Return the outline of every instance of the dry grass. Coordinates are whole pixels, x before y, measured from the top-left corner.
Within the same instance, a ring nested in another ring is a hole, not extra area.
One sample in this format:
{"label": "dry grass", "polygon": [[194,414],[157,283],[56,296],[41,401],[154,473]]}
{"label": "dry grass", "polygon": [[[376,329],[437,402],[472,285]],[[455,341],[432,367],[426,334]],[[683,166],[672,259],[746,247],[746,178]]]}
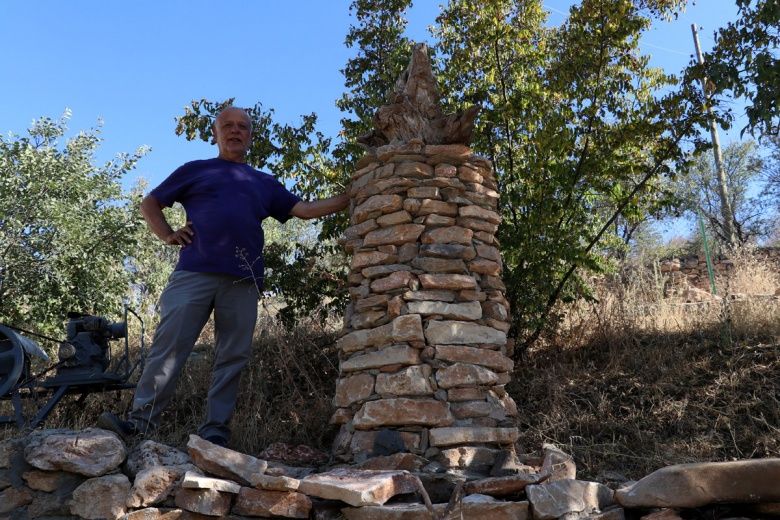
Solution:
{"label": "dry grass", "polygon": [[746,251],[741,261],[735,263],[734,280],[721,286],[739,289],[738,299],[727,293],[722,300],[690,305],[662,297],[662,283],[652,271],[635,270],[619,284],[601,292],[597,302],[586,304],[581,302],[566,309],[566,319],[555,335],[520,362],[510,390],[523,414],[520,423],[522,448],[530,452],[544,442],[556,442],[572,452],[583,476],[597,478],[612,470],[634,479],[665,465],[697,461],[774,456],[780,455],[780,299],[749,294],[766,294],[766,287],[777,287],[777,271]]}
{"label": "dry grass", "polygon": [[[686,304],[663,298],[663,281],[657,271],[634,270],[609,290],[601,289],[596,303],[579,303],[563,309],[567,317],[557,332],[519,361],[509,391],[518,403],[521,452],[536,451],[544,441],[557,443],[574,455],[581,477],[607,480],[607,472],[617,472],[628,478],[638,478],[666,464],[738,458],[780,456],[780,302],[775,298],[748,296],[698,304]],[[336,327],[322,327],[317,319],[300,324],[293,331],[284,331],[267,315],[260,321],[253,358],[243,376],[241,395],[234,424],[234,448],[255,454],[276,440],[328,449],[335,429],[327,425],[337,374],[337,356],[332,350]],[[157,440],[181,446],[202,420],[211,364],[211,333],[206,330],[180,381],[173,407],[166,412]],[[119,395],[90,396],[83,406],[70,401],[57,408],[47,426],[77,428],[91,425],[102,410],[126,411],[132,392]],[[777,270],[751,256],[736,262],[732,280],[719,282],[734,294],[764,293],[778,285]]]}
{"label": "dry grass", "polygon": [[[334,393],[338,369],[337,355],[331,348],[335,340],[334,327],[324,327],[318,319],[300,324],[288,332],[266,314],[258,323],[252,357],[242,376],[239,401],[232,425],[233,433],[232,446],[246,453],[257,453],[273,442],[281,441],[329,449],[333,430],[327,423],[332,411],[330,402]],[[160,428],[151,438],[175,446],[185,446],[189,434],[196,432],[205,414],[205,400],[209,384],[212,356],[213,330],[210,322],[204,330],[180,378],[173,403],[164,414]],[[46,422],[46,427],[79,429],[94,425],[99,414],[106,409],[123,414],[129,409],[133,391],[119,393],[92,394],[82,403],[76,403],[76,397],[66,397]],[[41,404],[25,403],[28,417]],[[10,402],[0,403],[0,414],[10,413]],[[19,434],[14,428],[8,427],[0,436],[7,437]]]}

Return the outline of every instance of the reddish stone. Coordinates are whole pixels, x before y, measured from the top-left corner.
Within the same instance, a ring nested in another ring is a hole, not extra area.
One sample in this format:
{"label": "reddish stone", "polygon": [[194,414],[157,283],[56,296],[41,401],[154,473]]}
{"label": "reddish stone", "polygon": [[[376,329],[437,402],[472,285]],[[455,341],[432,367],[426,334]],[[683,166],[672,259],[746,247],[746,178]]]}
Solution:
{"label": "reddish stone", "polygon": [[305,494],[297,492],[271,491],[244,487],[241,490],[233,507],[233,513],[240,515],[268,517],[303,518],[308,518],[312,505],[311,501]]}
{"label": "reddish stone", "polygon": [[473,236],[473,231],[465,227],[455,226],[450,227],[438,228],[429,230],[422,234],[421,241],[425,244],[442,244],[453,243],[458,244],[471,245],[471,241]]}
{"label": "reddish stone", "polygon": [[453,274],[420,274],[419,279],[420,283],[424,289],[436,290],[439,289],[451,290],[474,289],[476,286],[476,281],[471,275]]}
{"label": "reddish stone", "polygon": [[405,243],[417,241],[421,234],[425,230],[425,226],[418,224],[402,224],[398,225],[379,229],[370,232],[365,236],[364,243],[364,247],[369,247],[387,244],[397,245],[401,245]]}

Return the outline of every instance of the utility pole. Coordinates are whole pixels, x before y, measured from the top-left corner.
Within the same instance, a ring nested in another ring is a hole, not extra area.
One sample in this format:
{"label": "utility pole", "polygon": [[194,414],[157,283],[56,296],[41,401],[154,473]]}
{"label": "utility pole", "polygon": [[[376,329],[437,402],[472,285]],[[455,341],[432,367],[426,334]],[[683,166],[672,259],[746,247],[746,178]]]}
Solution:
{"label": "utility pole", "polygon": [[[721,215],[724,225],[724,232],[727,244],[732,247],[737,244],[736,235],[734,229],[734,224],[733,211],[730,202],[717,125],[711,106],[709,90],[707,86],[707,76],[701,78],[701,82],[706,104],[706,109],[709,116],[710,130],[716,169],[718,189],[721,205]],[[704,60],[700,47],[697,28],[694,23],[691,26],[698,63],[704,66]]]}

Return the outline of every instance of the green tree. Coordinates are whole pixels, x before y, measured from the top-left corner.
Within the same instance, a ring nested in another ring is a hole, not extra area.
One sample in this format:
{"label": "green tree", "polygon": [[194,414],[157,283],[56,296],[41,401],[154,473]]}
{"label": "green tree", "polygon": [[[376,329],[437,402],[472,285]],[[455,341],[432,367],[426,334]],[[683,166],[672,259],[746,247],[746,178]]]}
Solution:
{"label": "green tree", "polygon": [[27,327],[60,336],[67,311],[118,315],[127,292],[131,274],[125,267],[125,260],[134,253],[139,235],[143,228],[140,217],[119,182],[145,153],[143,148],[132,154],[122,154],[103,165],[95,165],[95,154],[101,141],[98,129],[87,130],[65,140],[68,111],[60,120],[42,118],[34,122],[26,136],[0,136],[0,321]]}
{"label": "green tree", "polygon": [[671,15],[683,2],[632,2],[628,0],[586,0],[571,9],[567,22],[557,29],[546,29],[541,0],[451,0],[438,19],[443,84],[454,109],[477,103],[483,110],[477,123],[473,147],[493,160],[499,180],[503,221],[499,231],[515,333],[533,343],[550,319],[557,301],[587,294],[587,287],[577,275],[578,269],[599,271],[605,267],[601,251],[620,242],[614,232],[619,218],[638,223],[657,202],[663,189],[662,176],[686,169],[689,158],[686,147],[699,147],[696,129],[702,122],[699,97],[685,82],[675,89],[676,79],[648,66],[648,57],[640,54],[637,43],[655,15]]}
{"label": "green tree", "polygon": [[403,35],[407,22],[403,15],[412,4],[411,0],[353,0],[350,6],[350,13],[356,18],[356,23],[351,24],[344,44],[349,48],[357,48],[357,54],[349,59],[342,72],[347,90],[335,104],[346,115],[341,120],[342,130],[341,135],[342,139],[334,153],[344,169],[350,171],[354,161],[363,154],[357,143],[357,138],[373,129],[372,121],[375,110],[387,102],[387,95],[397,79],[407,66],[411,52],[412,42]]}
{"label": "green tree", "polygon": [[[768,200],[760,192],[751,196],[751,188],[757,187],[764,171],[764,162],[754,141],[732,142],[723,149],[724,168],[731,206],[733,210],[733,227],[739,244],[745,244],[768,235],[771,223],[768,210]],[[699,156],[688,175],[678,181],[678,191],[683,202],[682,209],[694,215],[700,213],[707,223],[711,234],[723,245],[727,244],[724,224],[720,207],[720,198],[717,190],[714,159],[709,152]]]}
{"label": "green tree", "polygon": [[780,215],[780,135],[771,137],[767,142],[770,150],[770,155],[766,162],[767,166],[765,170],[765,186],[762,194],[770,200],[774,202],[774,208],[776,216]]}
{"label": "green tree", "polygon": [[706,75],[710,78],[715,95],[730,91],[734,97],[743,97],[747,102],[748,129],[752,132],[757,131],[765,135],[777,135],[780,130],[780,44],[780,0],[736,0],[740,17],[715,33],[716,44],[713,51],[705,56]]}

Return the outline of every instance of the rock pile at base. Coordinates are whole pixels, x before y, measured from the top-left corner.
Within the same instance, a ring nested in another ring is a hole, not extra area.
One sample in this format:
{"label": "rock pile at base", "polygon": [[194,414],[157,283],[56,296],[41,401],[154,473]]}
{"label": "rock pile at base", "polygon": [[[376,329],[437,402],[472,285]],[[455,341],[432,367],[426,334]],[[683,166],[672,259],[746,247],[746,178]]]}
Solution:
{"label": "rock pile at base", "polygon": [[[234,518],[300,518],[364,520],[427,520],[434,519],[517,520],[590,520],[714,518],[712,508],[718,506],[718,518],[767,518],[780,515],[780,458],[681,465],[664,468],[638,481],[614,490],[605,485],[576,479],[576,468],[571,458],[553,446],[545,445],[541,457],[519,457],[508,451],[485,473],[446,470],[440,465],[407,452],[369,459],[359,466],[292,467],[217,446],[192,435],[186,452],[148,440],[130,449],[114,434],[97,428],[82,431],[46,430],[0,443],[0,520],[126,519],[131,520]],[[460,457],[479,458],[478,450],[463,448]]]}

